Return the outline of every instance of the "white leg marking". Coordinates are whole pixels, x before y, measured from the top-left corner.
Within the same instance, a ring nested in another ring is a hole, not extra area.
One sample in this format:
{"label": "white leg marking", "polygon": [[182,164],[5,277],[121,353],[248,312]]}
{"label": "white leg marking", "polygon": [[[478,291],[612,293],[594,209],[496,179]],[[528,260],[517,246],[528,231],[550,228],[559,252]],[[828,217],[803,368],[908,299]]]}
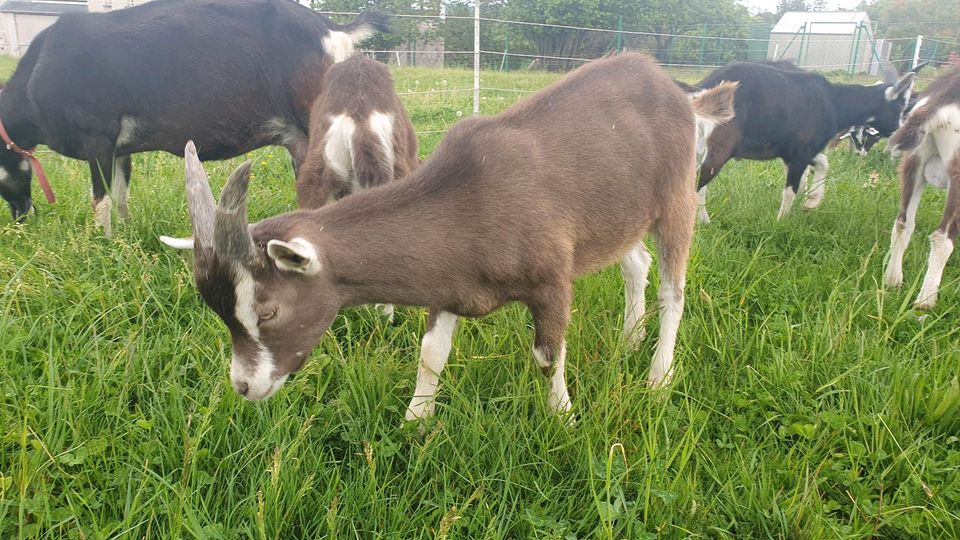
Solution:
{"label": "white leg marking", "polygon": [[112,192],[112,197],[117,203],[117,207],[118,215],[123,219],[128,219],[130,215],[127,202],[128,198],[128,180],[125,176],[124,171],[124,160],[129,160],[130,156],[125,156],[120,158],[115,158],[113,169]]}
{"label": "white leg marking", "polygon": [[710,224],[710,218],[706,208],[707,186],[703,186],[698,192],[698,209],[697,222],[704,224]]}
{"label": "white leg marking", "polygon": [[111,217],[111,212],[112,204],[110,196],[104,196],[96,205],[94,209],[95,219],[95,224],[98,226],[103,228],[104,234],[108,238],[112,236]]}
{"label": "white leg marking", "polygon": [[564,341],[560,346],[560,350],[554,355],[553,359],[548,358],[547,352],[534,346],[533,353],[536,362],[541,368],[548,369],[552,369],[550,376],[550,390],[548,396],[548,405],[551,411],[562,413],[567,413],[572,409],[571,400],[568,391],[565,378],[565,364],[566,346]]}
{"label": "white leg marking", "polygon": [[816,209],[822,202],[825,191],[825,185],[827,172],[829,167],[829,163],[825,155],[820,152],[812,161],[812,166],[814,173],[814,179],[811,191],[803,206],[808,209]]}
{"label": "white leg marking", "polygon": [[930,309],[935,305],[942,276],[945,265],[954,248],[953,242],[947,237],[944,231],[939,230],[930,235],[931,249],[928,261],[928,266],[921,290],[915,303],[915,309]]}
{"label": "white leg marking", "polygon": [[372,132],[377,137],[380,142],[383,162],[383,166],[389,173],[391,180],[393,176],[395,156],[393,146],[393,127],[394,129],[393,115],[379,112],[374,112],[370,114],[369,125]]}
{"label": "white leg marking", "polygon": [[138,125],[138,121],[133,116],[122,116],[120,120],[120,129],[116,141],[116,147],[123,147],[135,140],[135,135]]}
{"label": "white leg marking", "polygon": [[390,324],[394,321],[395,311],[393,304],[378,304],[377,306],[379,307],[383,315],[387,320]]}
{"label": "white leg marking", "polygon": [[408,421],[431,417],[435,410],[435,401],[440,375],[447,361],[452,345],[453,336],[456,326],[457,316],[447,312],[439,312],[433,327],[424,336],[422,340],[418,373],[414,395],[408,407],[405,417]]}
{"label": "white leg marking", "polygon": [[661,386],[669,383],[673,375],[673,370],[672,366],[676,341],[684,305],[684,281],[685,277],[683,273],[675,277],[661,267],[661,282],[658,294],[660,306],[661,322],[658,344],[651,367],[649,375],[649,383],[655,387]]}
{"label": "white leg marking", "polygon": [[782,219],[789,211],[796,196],[796,194],[789,185],[784,188],[782,196],[781,206],[779,210],[777,220]]}
{"label": "white leg marking", "polygon": [[343,182],[351,184],[354,191],[357,187],[353,169],[353,139],[356,128],[353,119],[346,115],[340,115],[330,118],[330,125],[325,136],[324,157],[326,163]]}
{"label": "white leg marking", "polygon": [[625,284],[625,307],[623,333],[624,338],[631,347],[636,348],[645,337],[645,330],[642,324],[645,313],[645,289],[648,283],[647,279],[652,259],[642,242],[628,252],[621,261],[621,270]]}

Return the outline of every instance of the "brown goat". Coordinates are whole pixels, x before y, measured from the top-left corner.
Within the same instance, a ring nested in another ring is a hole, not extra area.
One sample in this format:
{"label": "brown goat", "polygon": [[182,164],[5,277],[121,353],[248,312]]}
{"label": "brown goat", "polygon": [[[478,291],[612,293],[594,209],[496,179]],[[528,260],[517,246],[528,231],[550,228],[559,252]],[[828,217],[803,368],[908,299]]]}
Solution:
{"label": "brown goat", "polygon": [[645,55],[629,54],[594,61],[496,116],[464,120],[453,127],[430,158],[405,180],[366,190],[316,210],[291,212],[248,226],[245,207],[250,165],[241,166],[230,178],[216,207],[204,172],[191,147],[187,148],[187,191],[195,241],[195,278],[200,294],[231,330],[233,345],[231,378],[234,389],[249,400],[270,397],[305,361],[342,307],[379,302],[430,307],[428,330],[423,339],[415,394],[405,415],[410,420],[433,415],[440,373],[447,361],[458,316],[480,317],[514,300],[530,308],[535,326],[533,358],[550,380],[549,406],[563,413],[572,408],[565,381],[565,332],[570,318],[574,279],[620,260],[626,287],[624,335],[632,345],[642,338],[645,287],[652,260],[643,243],[648,232],[653,232],[660,261],[660,336],[648,380],[655,386],[669,381],[682,308],[686,266],[695,220],[696,194],[694,189],[696,114],[723,121],[731,118],[735,85],[720,85],[692,101]]}
{"label": "brown goat", "polygon": [[930,238],[931,247],[926,275],[914,305],[916,309],[927,310],[935,305],[945,265],[954,248],[954,242],[960,229],[960,68],[953,68],[934,80],[922,95],[903,125],[890,139],[891,150],[897,154],[906,153],[901,165],[901,188],[900,211],[892,229],[890,254],[883,281],[889,286],[899,287],[903,283],[902,260],[915,226],[916,216],[923,188],[927,183],[947,190],[947,201],[942,220]]}
{"label": "brown goat", "polygon": [[361,54],[354,54],[351,58],[330,67],[323,78],[322,91],[312,106],[310,125],[309,150],[297,177],[298,205],[302,208],[319,208],[332,199],[336,200],[355,191],[383,184],[391,180],[406,177],[418,164],[416,133],[413,126],[395,90],[392,78],[386,66]]}

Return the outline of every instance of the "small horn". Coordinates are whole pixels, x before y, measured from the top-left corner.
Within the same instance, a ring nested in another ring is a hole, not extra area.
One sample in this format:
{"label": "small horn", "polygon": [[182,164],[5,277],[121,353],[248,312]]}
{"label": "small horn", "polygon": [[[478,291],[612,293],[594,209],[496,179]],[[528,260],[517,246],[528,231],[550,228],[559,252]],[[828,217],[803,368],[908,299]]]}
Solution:
{"label": "small horn", "polygon": [[254,251],[253,240],[248,228],[247,217],[247,193],[252,162],[248,161],[238,167],[230,176],[222,192],[219,204],[216,210],[214,241],[215,249],[218,255],[245,264],[252,262]]}
{"label": "small horn", "polygon": [[214,248],[214,214],[216,204],[211,191],[208,178],[199,159],[195,145],[192,140],[186,144],[184,155],[186,163],[186,194],[195,242],[199,249]]}
{"label": "small horn", "polygon": [[892,63],[884,59],[879,62],[880,71],[883,81],[888,84],[893,84],[897,82],[899,77],[898,72]]}

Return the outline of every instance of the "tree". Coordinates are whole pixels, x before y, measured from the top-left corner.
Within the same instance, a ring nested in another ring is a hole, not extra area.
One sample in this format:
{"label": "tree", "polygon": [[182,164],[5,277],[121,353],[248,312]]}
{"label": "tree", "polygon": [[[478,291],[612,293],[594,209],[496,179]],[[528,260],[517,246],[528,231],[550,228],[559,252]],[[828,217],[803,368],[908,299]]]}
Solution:
{"label": "tree", "polygon": [[878,25],[878,36],[894,40],[891,58],[901,65],[897,68],[903,69],[912,57],[915,43],[912,39],[921,34],[925,39],[921,59],[944,62],[951,51],[960,51],[960,12],[957,8],[956,0],[879,0],[874,3],[860,5]]}
{"label": "tree", "polygon": [[784,16],[782,15],[789,11],[808,11],[810,10],[805,0],[779,0],[777,6],[777,12],[778,18]]}

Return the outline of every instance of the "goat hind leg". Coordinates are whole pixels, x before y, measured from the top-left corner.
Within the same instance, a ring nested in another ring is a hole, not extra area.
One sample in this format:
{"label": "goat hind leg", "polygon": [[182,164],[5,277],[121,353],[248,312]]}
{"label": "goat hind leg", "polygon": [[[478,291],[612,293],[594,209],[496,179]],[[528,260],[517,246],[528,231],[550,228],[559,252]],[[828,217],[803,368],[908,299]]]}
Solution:
{"label": "goat hind leg", "polygon": [[781,205],[779,210],[777,220],[782,219],[789,211],[798,192],[805,173],[807,168],[807,162],[795,160],[787,163],[787,173],[786,184],[782,196]]}
{"label": "goat hind leg", "polygon": [[645,290],[648,283],[647,279],[652,259],[644,244],[640,242],[624,256],[621,262],[621,270],[625,285],[625,304],[623,334],[625,341],[631,348],[636,349],[645,337],[645,330],[643,326],[643,320],[645,313]]}
{"label": "goat hind leg", "polygon": [[660,285],[658,293],[659,307],[661,318],[658,342],[648,377],[649,383],[656,388],[669,383],[673,375],[673,362],[676,342],[684,305],[684,295],[686,268],[693,236],[694,219],[693,201],[686,201],[679,198],[685,193],[678,193],[674,211],[663,213],[668,217],[657,223],[654,232],[657,250]]}
{"label": "goat hind leg", "polygon": [[814,175],[814,180],[809,194],[804,204],[804,208],[809,209],[814,209],[820,206],[824,197],[827,172],[829,168],[829,163],[826,157],[823,153],[818,153],[811,163]]}
{"label": "goat hind leg", "polygon": [[925,182],[923,178],[923,159],[915,152],[905,157],[900,167],[901,185],[900,210],[891,232],[891,242],[889,256],[884,274],[884,283],[891,287],[900,287],[903,282],[902,262],[904,254],[908,246],[915,228],[915,220]]}
{"label": "goat hind leg", "polygon": [[114,160],[112,184],[112,198],[116,202],[118,216],[123,219],[130,219],[130,214],[128,204],[128,198],[129,184],[131,173],[131,158],[128,154],[127,156],[116,157]]}
{"label": "goat hind leg", "polygon": [[568,421],[573,422],[575,417],[570,413],[572,406],[565,379],[565,359],[566,355],[565,334],[569,322],[572,297],[571,285],[567,284],[544,291],[539,300],[528,304],[534,318],[535,334],[533,353],[534,358],[544,375],[549,378],[550,386],[548,397],[548,405],[551,410],[562,415],[570,414]]}
{"label": "goat hind leg", "polygon": [[103,229],[104,235],[108,238],[112,237],[111,214],[112,204],[110,196],[107,194],[112,182],[113,162],[112,156],[109,158],[90,160],[89,164],[91,172],[92,192],[92,201],[95,224]]}
{"label": "goat hind leg", "polygon": [[960,228],[960,152],[958,152],[948,170],[948,188],[947,203],[941,223],[937,230],[930,236],[931,249],[928,261],[928,266],[921,290],[914,305],[915,309],[924,310],[930,309],[935,305],[944,268],[954,248],[954,241]]}

